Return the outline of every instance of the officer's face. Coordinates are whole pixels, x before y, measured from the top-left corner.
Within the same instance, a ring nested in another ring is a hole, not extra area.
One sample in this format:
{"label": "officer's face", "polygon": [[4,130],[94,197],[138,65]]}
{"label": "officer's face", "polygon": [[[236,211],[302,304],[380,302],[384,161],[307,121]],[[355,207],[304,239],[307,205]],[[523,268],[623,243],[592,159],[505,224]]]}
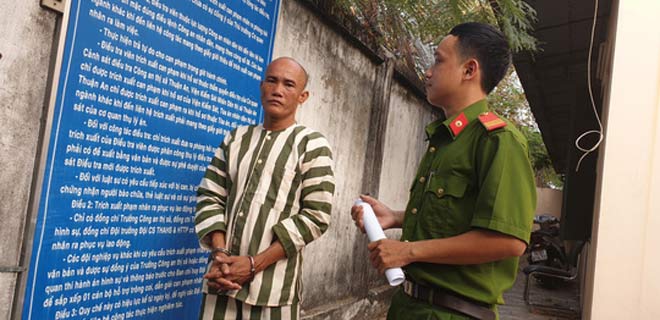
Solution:
{"label": "officer's face", "polygon": [[458,51],[458,37],[450,35],[442,40],[434,52],[435,61],[427,70],[425,74],[426,80],[425,84],[427,99],[430,104],[440,107],[445,105],[449,102],[452,95],[458,90],[461,83],[463,69],[461,63],[462,60]]}
{"label": "officer's face", "polygon": [[290,120],[295,121],[295,115],[298,105],[303,103],[308,98],[308,92],[304,90],[305,82],[306,81],[304,72],[300,66],[295,62],[288,59],[277,59],[268,66],[264,79],[261,83],[260,88],[262,105],[267,116],[274,120]]}

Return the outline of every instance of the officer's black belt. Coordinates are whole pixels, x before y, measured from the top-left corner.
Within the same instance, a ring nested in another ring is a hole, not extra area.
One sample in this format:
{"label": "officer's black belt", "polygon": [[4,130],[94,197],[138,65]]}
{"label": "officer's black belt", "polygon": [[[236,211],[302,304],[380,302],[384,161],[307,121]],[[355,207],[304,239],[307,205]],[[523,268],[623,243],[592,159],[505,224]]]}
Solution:
{"label": "officer's black belt", "polygon": [[444,291],[437,290],[424,286],[420,285],[406,279],[403,284],[403,292],[416,299],[421,300],[434,305],[452,310],[480,320],[492,320],[496,319],[495,312],[489,308],[487,304],[482,303]]}

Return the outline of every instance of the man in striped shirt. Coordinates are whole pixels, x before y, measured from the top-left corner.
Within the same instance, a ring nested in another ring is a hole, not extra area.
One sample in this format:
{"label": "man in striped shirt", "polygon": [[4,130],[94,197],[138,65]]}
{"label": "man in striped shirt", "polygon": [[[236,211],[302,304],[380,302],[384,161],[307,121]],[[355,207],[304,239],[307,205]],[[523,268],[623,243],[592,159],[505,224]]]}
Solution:
{"label": "man in striped shirt", "polygon": [[295,116],[298,106],[307,100],[309,94],[305,89],[308,77],[303,67],[292,58],[279,58],[270,63],[260,87],[262,105],[265,111],[264,124],[240,127],[228,134],[216,152],[199,187],[195,222],[197,234],[203,247],[210,249],[212,258],[203,285],[204,294],[200,319],[298,319],[302,274],[302,248],[325,232],[329,224],[334,191],[333,163],[331,149],[326,139],[319,133],[296,123]]}

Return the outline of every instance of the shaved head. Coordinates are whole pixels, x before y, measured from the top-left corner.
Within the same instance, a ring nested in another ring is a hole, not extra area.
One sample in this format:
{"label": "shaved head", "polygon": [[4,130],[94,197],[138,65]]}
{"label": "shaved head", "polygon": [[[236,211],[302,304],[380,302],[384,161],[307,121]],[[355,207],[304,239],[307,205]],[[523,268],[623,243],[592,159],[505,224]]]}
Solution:
{"label": "shaved head", "polygon": [[303,78],[303,89],[307,87],[306,86],[309,80],[309,75],[304,67],[299,62],[292,58],[291,57],[283,56],[284,57],[279,57],[275,59],[268,65],[267,69],[271,67],[273,64],[281,62],[288,62],[292,64],[290,65],[294,65],[302,72]]}

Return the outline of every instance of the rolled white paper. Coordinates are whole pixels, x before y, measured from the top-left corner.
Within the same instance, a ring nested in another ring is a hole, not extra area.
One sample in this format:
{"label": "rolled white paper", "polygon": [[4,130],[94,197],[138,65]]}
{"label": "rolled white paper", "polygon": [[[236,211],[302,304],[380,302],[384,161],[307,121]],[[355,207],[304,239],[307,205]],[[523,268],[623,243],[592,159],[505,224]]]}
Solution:
{"label": "rolled white paper", "polygon": [[[362,206],[363,210],[363,220],[365,229],[368,237],[371,242],[377,241],[386,238],[383,230],[379,223],[371,206],[360,199],[357,199],[354,204],[357,205]],[[405,280],[405,276],[401,268],[396,268],[385,269],[385,274],[391,286],[398,286]]]}

